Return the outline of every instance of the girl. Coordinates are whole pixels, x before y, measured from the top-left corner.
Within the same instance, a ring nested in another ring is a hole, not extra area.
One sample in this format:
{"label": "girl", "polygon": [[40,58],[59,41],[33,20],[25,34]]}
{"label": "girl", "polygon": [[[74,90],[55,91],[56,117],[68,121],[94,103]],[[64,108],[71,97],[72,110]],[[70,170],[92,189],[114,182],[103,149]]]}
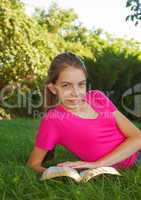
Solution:
{"label": "girl", "polygon": [[55,146],[58,144],[63,146],[80,158],[80,161],[71,162],[69,161],[57,164],[57,166],[67,166],[80,169],[83,168],[95,168],[105,166],[112,166],[116,168],[127,168],[133,166],[137,158],[139,151],[141,148],[141,131],[119,111],[112,101],[100,90],[87,90],[87,81],[88,75],[84,64],[79,57],[69,52],[57,55],[52,62],[48,71],[48,75],[44,90],[44,101],[45,113],[40,123],[36,136],[33,150],[27,162],[27,165],[37,172],[42,173],[47,169],[41,165],[47,157],[45,157],[49,152],[54,153]]}

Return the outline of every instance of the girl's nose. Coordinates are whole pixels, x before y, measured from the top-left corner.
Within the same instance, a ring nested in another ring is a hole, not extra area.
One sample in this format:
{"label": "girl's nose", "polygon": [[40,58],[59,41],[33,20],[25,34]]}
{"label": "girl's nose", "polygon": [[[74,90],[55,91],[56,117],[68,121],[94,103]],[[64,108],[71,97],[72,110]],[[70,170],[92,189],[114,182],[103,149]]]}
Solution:
{"label": "girl's nose", "polygon": [[77,86],[72,88],[72,92],[71,92],[73,96],[77,98],[78,96],[79,98],[80,93],[78,92],[80,92],[78,87]]}

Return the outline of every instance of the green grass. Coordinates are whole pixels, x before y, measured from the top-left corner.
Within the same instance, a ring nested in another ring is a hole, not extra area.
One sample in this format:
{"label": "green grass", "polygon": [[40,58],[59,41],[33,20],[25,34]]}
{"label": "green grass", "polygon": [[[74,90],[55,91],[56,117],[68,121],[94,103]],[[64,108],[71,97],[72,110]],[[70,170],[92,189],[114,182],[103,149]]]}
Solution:
{"label": "green grass", "polygon": [[[112,175],[102,175],[95,178],[97,179],[92,179],[87,183],[82,183],[78,184],[72,179],[68,177],[57,177],[44,182],[39,181],[39,175],[26,166],[26,162],[31,152],[33,145],[36,130],[39,124],[39,120],[21,119],[15,119],[13,120],[6,120],[0,121],[0,200],[135,200],[139,200],[141,197],[141,166],[137,165],[129,169],[122,170],[122,176],[120,177]],[[61,146],[59,144],[56,148],[56,159],[49,162],[44,162],[46,167],[57,164],[59,162],[70,160],[77,160],[77,157],[76,157]],[[135,124],[141,129],[141,124]],[[66,156],[61,157],[63,151]]]}

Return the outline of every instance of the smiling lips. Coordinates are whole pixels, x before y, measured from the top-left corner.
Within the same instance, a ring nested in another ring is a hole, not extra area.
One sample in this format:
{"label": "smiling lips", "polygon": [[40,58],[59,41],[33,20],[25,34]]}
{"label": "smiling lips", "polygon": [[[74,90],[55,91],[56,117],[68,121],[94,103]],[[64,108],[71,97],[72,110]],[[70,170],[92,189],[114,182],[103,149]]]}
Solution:
{"label": "smiling lips", "polygon": [[74,100],[69,100],[70,102],[75,103],[79,103],[80,101],[80,99],[72,99]]}

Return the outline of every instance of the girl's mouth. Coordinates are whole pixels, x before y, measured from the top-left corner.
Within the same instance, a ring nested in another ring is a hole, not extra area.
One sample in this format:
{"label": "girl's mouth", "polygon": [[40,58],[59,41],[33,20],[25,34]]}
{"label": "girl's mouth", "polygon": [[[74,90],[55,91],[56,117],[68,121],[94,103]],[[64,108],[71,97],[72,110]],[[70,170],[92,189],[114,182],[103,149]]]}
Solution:
{"label": "girl's mouth", "polygon": [[80,99],[76,99],[74,100],[68,100],[69,102],[74,104],[78,104],[82,101]]}

